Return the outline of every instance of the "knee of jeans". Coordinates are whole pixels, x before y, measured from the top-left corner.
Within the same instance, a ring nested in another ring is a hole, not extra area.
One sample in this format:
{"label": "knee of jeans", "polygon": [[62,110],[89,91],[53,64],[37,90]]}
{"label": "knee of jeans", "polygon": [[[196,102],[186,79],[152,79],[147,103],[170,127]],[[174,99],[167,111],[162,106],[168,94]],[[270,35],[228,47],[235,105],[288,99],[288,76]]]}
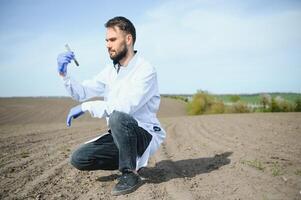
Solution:
{"label": "knee of jeans", "polygon": [[122,124],[126,123],[130,121],[131,117],[130,115],[123,112],[117,111],[113,111],[109,118],[109,124],[110,128],[115,128],[122,125]]}
{"label": "knee of jeans", "polygon": [[109,121],[109,125],[114,127],[115,126],[120,123],[118,123],[118,120],[119,122],[122,117],[122,115],[123,113],[118,111],[114,111],[110,114]]}
{"label": "knee of jeans", "polygon": [[76,150],[76,151],[72,153],[70,161],[71,165],[75,167],[77,169],[83,171],[87,170],[87,163],[88,165],[87,161],[88,161],[83,155],[80,151]]}

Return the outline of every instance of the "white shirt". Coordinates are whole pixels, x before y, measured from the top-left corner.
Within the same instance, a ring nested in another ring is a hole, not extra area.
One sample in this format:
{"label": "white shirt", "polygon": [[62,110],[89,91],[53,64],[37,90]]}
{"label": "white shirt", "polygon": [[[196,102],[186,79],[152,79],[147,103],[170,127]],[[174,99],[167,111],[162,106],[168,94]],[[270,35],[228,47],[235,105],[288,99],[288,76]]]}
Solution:
{"label": "white shirt", "polygon": [[[142,156],[137,158],[137,170],[142,167],[146,166],[149,158],[159,147],[165,138],[166,134],[156,116],[160,103],[160,97],[157,80],[157,76],[155,68],[153,67],[136,53],[134,57],[130,61],[126,67],[120,67],[119,73],[112,65],[108,66],[91,80],[87,80],[80,84],[67,75],[63,79],[65,87],[72,98],[80,102],[85,101],[93,97],[104,97],[104,101],[89,101],[82,104],[82,111],[89,111],[92,116],[100,118],[106,117],[108,123],[108,117],[114,110],[124,112],[129,114],[137,120],[139,126],[148,131],[153,137],[148,147]],[[154,126],[160,127],[162,131],[155,131]],[[94,141],[101,137],[100,136],[88,142]]]}

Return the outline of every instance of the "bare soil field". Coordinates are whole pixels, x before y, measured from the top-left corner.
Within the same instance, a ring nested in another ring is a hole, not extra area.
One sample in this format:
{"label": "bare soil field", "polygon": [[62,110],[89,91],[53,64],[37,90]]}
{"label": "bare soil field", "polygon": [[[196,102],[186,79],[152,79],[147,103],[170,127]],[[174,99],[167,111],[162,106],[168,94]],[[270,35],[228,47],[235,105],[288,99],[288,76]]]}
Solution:
{"label": "bare soil field", "polygon": [[163,98],[158,116],[167,133],[167,137],[160,149],[151,159],[148,166],[139,171],[144,180],[144,184],[133,193],[123,196],[113,197],[110,193],[119,175],[119,171],[94,171],[86,172],[78,171],[69,164],[69,156],[80,144],[106,131],[106,122],[102,119],[91,119],[88,114],[74,121],[71,128],[66,128],[65,119],[69,109],[77,103],[67,98],[1,98],[0,106],[0,199],[105,199],[134,199],[138,200],[159,199],[169,200],[178,199],[184,200],[195,199],[211,199],[215,200],[226,199],[282,200],[301,199],[301,113],[264,113],[185,116],[185,103],[176,100]]}

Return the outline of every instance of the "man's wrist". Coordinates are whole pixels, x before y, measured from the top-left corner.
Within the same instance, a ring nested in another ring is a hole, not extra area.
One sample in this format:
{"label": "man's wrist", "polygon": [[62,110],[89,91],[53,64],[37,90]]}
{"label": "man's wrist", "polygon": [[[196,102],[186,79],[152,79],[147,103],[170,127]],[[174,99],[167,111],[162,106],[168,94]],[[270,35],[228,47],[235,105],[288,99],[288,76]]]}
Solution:
{"label": "man's wrist", "polygon": [[81,108],[83,112],[85,112],[89,110],[91,106],[90,106],[89,102],[85,102],[81,104]]}
{"label": "man's wrist", "polygon": [[64,76],[60,75],[63,81],[66,81],[70,79],[70,78],[66,73]]}
{"label": "man's wrist", "polygon": [[66,75],[66,73],[60,72],[59,71],[59,75],[62,77],[65,77]]}

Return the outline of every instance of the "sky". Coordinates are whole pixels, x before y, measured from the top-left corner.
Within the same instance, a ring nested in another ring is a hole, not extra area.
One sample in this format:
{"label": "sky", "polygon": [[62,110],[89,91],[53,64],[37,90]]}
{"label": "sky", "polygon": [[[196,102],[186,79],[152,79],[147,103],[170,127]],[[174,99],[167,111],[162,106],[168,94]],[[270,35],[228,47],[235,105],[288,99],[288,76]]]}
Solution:
{"label": "sky", "polygon": [[65,51],[64,46],[67,42],[75,54],[81,66],[77,67],[73,63],[68,66],[68,73],[76,80],[81,81],[92,78],[111,62],[105,46],[105,36],[106,30],[103,23],[116,16],[125,16],[134,23],[137,33],[137,40],[135,46],[141,56],[150,62],[157,70],[160,94],[192,94],[199,90],[204,90],[217,94],[227,94],[273,92],[301,92],[301,1],[295,0],[243,0],[194,0],[186,1],[182,0],[122,1],[105,0],[101,1],[93,0],[80,1],[74,0],[54,0],[50,1],[32,0],[0,0],[0,97],[21,96],[67,96],[63,83],[57,72],[57,55]]}

